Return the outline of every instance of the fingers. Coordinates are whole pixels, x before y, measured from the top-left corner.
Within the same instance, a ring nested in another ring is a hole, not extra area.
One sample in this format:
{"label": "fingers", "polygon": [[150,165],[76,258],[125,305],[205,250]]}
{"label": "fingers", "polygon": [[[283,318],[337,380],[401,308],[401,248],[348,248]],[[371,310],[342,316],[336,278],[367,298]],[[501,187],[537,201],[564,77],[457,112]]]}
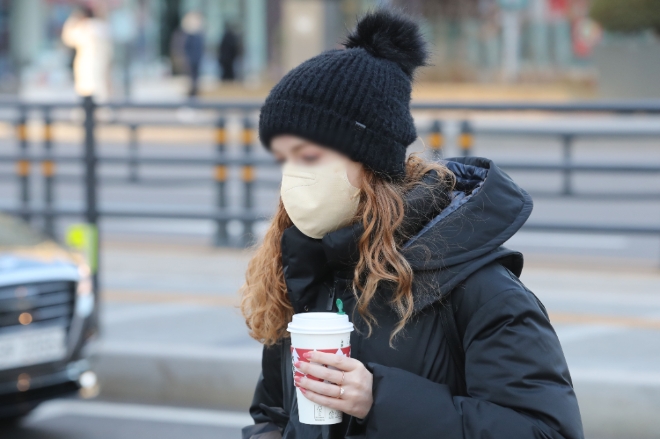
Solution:
{"label": "fingers", "polygon": [[307,390],[310,390],[318,394],[319,394],[334,398],[338,398],[340,394],[340,387],[336,385],[314,380],[307,377],[301,377],[297,376],[295,379],[299,386]]}
{"label": "fingers", "polygon": [[313,362],[333,366],[340,370],[349,371],[356,369],[361,363],[357,360],[340,355],[315,351],[304,353],[304,357]]}
{"label": "fingers", "polygon": [[318,364],[314,364],[300,361],[294,365],[298,370],[304,374],[313,376],[322,380],[326,380],[337,384],[341,382],[342,371],[334,370]]}
{"label": "fingers", "polygon": [[[313,391],[300,388],[306,398],[311,401],[329,408],[341,411],[348,414],[347,404],[345,400],[320,394]],[[339,386],[333,386],[337,388]]]}
{"label": "fingers", "polygon": [[[367,414],[373,404],[372,388],[373,382],[373,376],[360,361],[339,355],[313,351],[304,354],[304,358],[312,362],[296,361],[294,365],[296,369],[304,375],[297,373],[294,378],[297,387],[308,400],[326,407],[338,410],[344,413],[362,418]],[[340,397],[342,388],[345,393]],[[341,387],[337,384],[341,383]]]}

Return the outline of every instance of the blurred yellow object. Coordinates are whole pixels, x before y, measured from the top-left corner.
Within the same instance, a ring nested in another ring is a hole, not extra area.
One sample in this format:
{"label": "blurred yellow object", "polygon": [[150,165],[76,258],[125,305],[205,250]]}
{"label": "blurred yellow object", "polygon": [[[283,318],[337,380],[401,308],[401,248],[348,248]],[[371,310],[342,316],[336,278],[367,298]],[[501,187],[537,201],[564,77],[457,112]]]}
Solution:
{"label": "blurred yellow object", "polygon": [[33,319],[31,314],[26,312],[20,314],[18,319],[21,324],[24,325],[29,325],[32,321]]}
{"label": "blurred yellow object", "polygon": [[463,133],[460,135],[459,144],[462,150],[468,150],[472,148],[474,142],[473,135],[470,133]]}
{"label": "blurred yellow object", "polygon": [[26,176],[29,174],[30,168],[30,162],[27,160],[19,160],[15,163],[17,164],[17,168],[16,168],[18,176]]}
{"label": "blurred yellow object", "polygon": [[55,169],[55,165],[54,161],[50,160],[47,160],[42,162],[42,171],[44,176],[47,177],[51,177],[54,175]]}
{"label": "blurred yellow object", "polygon": [[81,252],[85,255],[87,263],[92,273],[96,273],[97,266],[98,232],[96,226],[86,223],[80,223],[76,224],[73,224],[67,229],[66,238],[67,245]]}
{"label": "blurred yellow object", "polygon": [[254,172],[254,167],[252,166],[244,166],[243,169],[242,175],[243,181],[248,182],[253,182],[255,177]]}
{"label": "blurred yellow object", "polygon": [[444,141],[443,135],[440,133],[431,133],[429,136],[429,146],[433,149],[441,149],[443,145]]}
{"label": "blurred yellow object", "polygon": [[226,181],[227,179],[227,167],[224,165],[217,165],[215,168],[215,180],[218,181]]}

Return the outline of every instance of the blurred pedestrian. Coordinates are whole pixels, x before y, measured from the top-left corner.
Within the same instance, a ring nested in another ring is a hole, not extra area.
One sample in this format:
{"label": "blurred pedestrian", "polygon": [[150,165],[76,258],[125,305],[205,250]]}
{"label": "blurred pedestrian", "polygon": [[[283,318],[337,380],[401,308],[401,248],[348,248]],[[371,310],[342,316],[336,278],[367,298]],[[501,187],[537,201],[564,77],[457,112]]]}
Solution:
{"label": "blurred pedestrian", "polygon": [[225,30],[218,48],[218,60],[220,68],[220,79],[223,81],[232,81],[236,79],[234,65],[236,60],[240,54],[241,50],[239,37],[235,31],[234,26],[230,23],[226,23]]}
{"label": "blurred pedestrian", "polygon": [[[417,22],[402,14],[382,8],[362,17],[344,43],[345,49],[328,50],[291,69],[270,92],[259,112],[259,139],[283,166],[279,206],[264,238],[248,265],[240,305],[252,337],[264,344],[261,371],[249,411],[255,423],[242,429],[242,439],[445,438],[580,439],[584,437],[578,404],[562,348],[543,304],[519,279],[523,266],[523,254],[503,246],[530,217],[532,198],[492,161],[481,157],[458,157],[437,162],[405,151],[418,138],[410,108],[411,88],[417,68],[428,64],[429,54]],[[355,329],[350,335],[350,356],[344,353],[345,344],[328,344],[328,334],[345,331],[346,326],[322,333],[337,321],[330,312],[348,316]],[[293,345],[288,326],[295,314],[308,322],[319,322],[305,337],[318,342],[316,351],[311,345]]]}
{"label": "blurred pedestrian", "polygon": [[172,33],[170,41],[169,49],[171,64],[171,71],[172,75],[182,75],[187,74],[188,70],[186,57],[184,48],[185,44],[186,36],[181,27],[177,27]]}
{"label": "blurred pedestrian", "polygon": [[182,20],[182,29],[184,33],[183,48],[186,60],[188,72],[190,79],[189,97],[196,97],[198,94],[198,86],[201,63],[203,58],[204,52],[203,18],[200,13],[193,11],[186,14]]}
{"label": "blurred pedestrian", "polygon": [[75,54],[73,62],[74,84],[76,92],[81,96],[92,96],[99,101],[105,101],[109,98],[110,88],[110,62],[112,55],[112,48],[109,27],[106,22],[97,16],[92,8],[88,6],[83,6],[72,14],[64,23],[61,37],[64,44],[75,49]]}

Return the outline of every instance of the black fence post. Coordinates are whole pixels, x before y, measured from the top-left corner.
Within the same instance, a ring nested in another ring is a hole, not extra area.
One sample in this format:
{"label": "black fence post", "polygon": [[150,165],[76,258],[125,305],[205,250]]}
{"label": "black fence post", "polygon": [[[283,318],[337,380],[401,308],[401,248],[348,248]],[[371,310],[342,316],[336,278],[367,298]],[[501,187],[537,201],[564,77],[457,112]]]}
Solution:
{"label": "black fence post", "polygon": [[29,211],[30,199],[30,161],[28,160],[27,117],[26,107],[20,106],[18,110],[19,116],[16,125],[16,134],[18,142],[20,159],[16,162],[16,172],[18,179],[20,204],[23,211],[20,216],[29,223],[31,216]]}
{"label": "black fence post", "polygon": [[[244,213],[249,216],[252,212],[254,206],[253,203],[254,167],[250,162],[252,156],[253,128],[249,115],[243,118],[243,133],[242,144],[244,163],[242,170],[242,178],[244,185]],[[244,221],[243,245],[247,246],[251,244],[253,240],[253,220],[246,218]]]}
{"label": "black fence post", "polygon": [[443,154],[444,139],[442,127],[443,127],[441,120],[435,120],[432,125],[429,135],[429,145],[432,151],[432,156],[433,160],[438,160],[442,158]]}
{"label": "black fence post", "polygon": [[569,168],[572,164],[572,157],[573,135],[566,134],[562,136],[563,162],[565,167],[563,173],[563,195],[569,196],[573,194],[572,180],[572,170]]}
{"label": "black fence post", "polygon": [[51,111],[50,107],[43,107],[43,114],[44,128],[43,135],[44,159],[42,163],[42,172],[44,180],[44,229],[45,233],[54,238],[55,236],[55,217],[52,211],[54,198],[54,190],[53,186],[54,182],[55,165],[52,158],[53,154],[52,147],[52,126]]}
{"label": "black fence post", "polygon": [[463,120],[460,125],[459,142],[459,146],[462,151],[462,155],[466,157],[472,155],[472,149],[474,145],[474,133],[471,125],[469,121]]}
{"label": "black fence post", "polygon": [[[216,201],[217,212],[225,214],[227,205],[226,193],[227,167],[225,161],[226,137],[225,124],[225,120],[224,116],[220,116],[216,123],[216,152],[218,160],[215,166],[215,170],[214,174],[216,185],[217,196]],[[227,229],[227,222],[223,219],[216,219],[216,231],[214,243],[215,246],[224,246],[228,244]]]}
{"label": "black fence post", "polygon": [[139,154],[138,147],[139,149],[138,140],[138,128],[136,124],[130,124],[129,127],[129,154],[130,158],[129,163],[129,181],[133,182],[137,182],[139,177],[138,174]]}
{"label": "black fence post", "polygon": [[96,241],[96,245],[91,246],[95,253],[91,257],[93,289],[97,299],[99,292],[99,279],[98,275],[100,246],[98,227],[97,192],[97,178],[96,169],[97,161],[95,137],[95,114],[96,106],[91,96],[86,96],[83,100],[83,107],[85,115],[84,124],[84,147],[85,181],[86,207],[85,212],[86,221],[94,230],[93,237]]}

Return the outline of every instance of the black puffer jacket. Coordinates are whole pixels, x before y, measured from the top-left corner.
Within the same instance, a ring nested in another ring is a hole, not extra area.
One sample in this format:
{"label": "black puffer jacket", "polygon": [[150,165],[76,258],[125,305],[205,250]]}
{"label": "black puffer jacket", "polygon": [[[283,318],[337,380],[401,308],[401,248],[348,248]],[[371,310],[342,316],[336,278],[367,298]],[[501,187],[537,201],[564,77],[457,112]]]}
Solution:
{"label": "black puffer jacket", "polygon": [[[395,339],[394,350],[388,345],[390,333],[398,319],[386,300],[391,291],[386,285],[379,289],[374,314],[379,322],[371,337],[365,338],[366,326],[354,308],[355,301],[350,288],[352,269],[357,260],[356,240],[362,231],[358,223],[327,234],[321,241],[309,238],[292,226],[282,236],[282,256],[289,297],[296,313],[333,310],[334,297],[340,297],[357,330],[351,334],[352,356],[364,363],[373,374],[373,406],[363,421],[346,415],[341,425],[315,426],[299,423],[291,369],[290,338],[264,351],[261,373],[250,412],[256,424],[243,429],[243,438],[325,439],[330,438],[426,439],[485,439],[578,439],[583,437],[580,414],[562,349],[543,306],[518,279],[524,262],[521,253],[501,247],[524,223],[532,211],[532,198],[489,160],[482,158],[456,158],[445,162],[457,178],[457,188],[440,210],[430,200],[441,195],[420,187],[406,196],[406,229],[413,235],[402,251],[414,270],[415,317],[407,324],[404,335]],[[465,355],[466,394],[460,395],[460,376],[450,354],[439,316],[450,292]]]}

